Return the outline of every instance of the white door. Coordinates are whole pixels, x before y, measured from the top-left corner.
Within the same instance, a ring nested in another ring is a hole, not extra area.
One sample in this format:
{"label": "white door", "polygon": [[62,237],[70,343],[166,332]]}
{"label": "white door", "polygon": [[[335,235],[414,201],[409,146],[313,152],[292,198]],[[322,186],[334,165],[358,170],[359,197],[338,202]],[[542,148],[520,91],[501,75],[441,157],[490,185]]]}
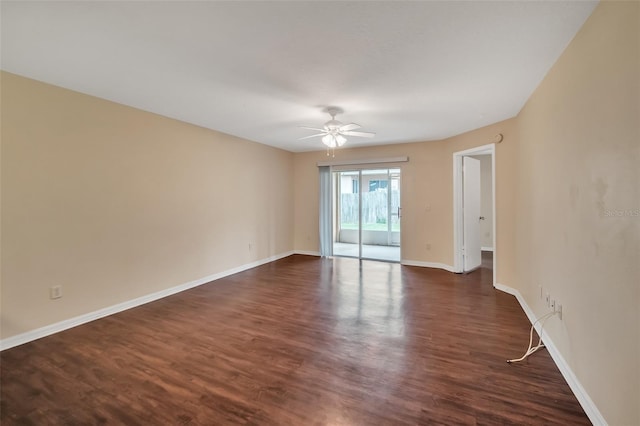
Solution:
{"label": "white door", "polygon": [[464,271],[470,271],[477,268],[481,265],[481,253],[480,206],[481,192],[480,161],[464,155],[463,160],[463,241]]}

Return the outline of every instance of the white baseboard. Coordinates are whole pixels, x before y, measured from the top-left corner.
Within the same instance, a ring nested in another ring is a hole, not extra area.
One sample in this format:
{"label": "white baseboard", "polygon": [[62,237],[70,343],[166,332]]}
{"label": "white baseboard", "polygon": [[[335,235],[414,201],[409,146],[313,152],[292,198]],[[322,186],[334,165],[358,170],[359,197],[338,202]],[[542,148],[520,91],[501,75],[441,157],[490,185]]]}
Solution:
{"label": "white baseboard", "polygon": [[433,268],[441,269],[445,270],[449,272],[456,272],[453,266],[448,265],[440,263],[409,260],[401,260],[401,265],[413,266]]}
{"label": "white baseboard", "polygon": [[313,256],[320,256],[320,252],[316,251],[295,250],[294,250],[294,254],[306,255]]}
{"label": "white baseboard", "polygon": [[[607,423],[595,404],[577,378],[551,338],[547,333],[543,331],[542,338],[544,344],[556,365],[567,382],[582,407],[592,423],[592,424],[606,426]],[[496,283],[494,287],[499,290],[515,296],[528,318],[532,324],[536,321],[536,317],[533,311],[526,302],[518,290],[502,284]],[[537,323],[535,328],[539,335],[541,324]]]}
{"label": "white baseboard", "polygon": [[294,251],[290,251],[246,264],[173,287],[156,292],[127,301],[72,318],[7,338],[0,340],[0,351],[4,350],[48,336],[104,317],[148,303],[210,282],[237,273],[292,255]]}
{"label": "white baseboard", "polygon": [[[243,265],[189,282],[127,301],[43,327],[0,340],[0,350],[4,350],[102,318],[132,308],[199,286],[218,279],[296,254],[319,256],[318,252],[296,250],[283,253]],[[542,339],[552,358],[575,395],[588,417],[594,425],[607,425],[606,421],[559,351],[550,337],[543,332]],[[502,284],[496,283],[494,288],[515,296],[531,323],[536,321],[535,315],[518,290]],[[402,265],[443,269],[450,272],[455,272],[452,266],[440,263],[406,260],[401,260]],[[536,331],[540,334],[540,324],[536,324]]]}
{"label": "white baseboard", "polygon": [[481,251],[486,251],[493,252],[494,250],[494,248],[492,247],[481,247]]}

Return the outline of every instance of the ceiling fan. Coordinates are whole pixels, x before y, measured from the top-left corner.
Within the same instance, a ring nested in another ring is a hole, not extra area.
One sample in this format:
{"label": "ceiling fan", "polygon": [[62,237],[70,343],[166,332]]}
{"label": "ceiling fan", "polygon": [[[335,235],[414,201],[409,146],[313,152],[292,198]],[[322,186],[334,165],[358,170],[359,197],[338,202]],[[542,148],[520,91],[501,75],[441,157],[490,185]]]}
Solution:
{"label": "ceiling fan", "polygon": [[343,110],[337,107],[329,107],[325,110],[332,118],[324,124],[322,128],[299,126],[301,128],[321,132],[300,138],[298,139],[301,140],[316,137],[322,137],[322,142],[326,145],[328,149],[334,149],[343,145],[347,140],[345,136],[368,137],[374,137],[375,133],[370,132],[354,131],[361,128],[361,126],[355,123],[343,124],[339,121],[335,119],[335,116],[343,112]]}

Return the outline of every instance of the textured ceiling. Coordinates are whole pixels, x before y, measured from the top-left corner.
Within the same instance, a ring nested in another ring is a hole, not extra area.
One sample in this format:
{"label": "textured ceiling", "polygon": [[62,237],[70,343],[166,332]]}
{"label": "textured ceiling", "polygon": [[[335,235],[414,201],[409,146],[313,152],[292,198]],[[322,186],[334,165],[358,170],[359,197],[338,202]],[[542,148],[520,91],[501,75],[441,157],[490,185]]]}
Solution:
{"label": "textured ceiling", "polygon": [[1,68],[14,73],[291,151],[322,150],[320,139],[297,140],[312,133],[297,126],[320,126],[330,118],[322,109],[332,104],[345,110],[337,119],[345,123],[355,122],[378,134],[372,139],[349,138],[349,147],[441,139],[515,116],[598,3],[590,1],[404,2],[134,2],[1,2]]}

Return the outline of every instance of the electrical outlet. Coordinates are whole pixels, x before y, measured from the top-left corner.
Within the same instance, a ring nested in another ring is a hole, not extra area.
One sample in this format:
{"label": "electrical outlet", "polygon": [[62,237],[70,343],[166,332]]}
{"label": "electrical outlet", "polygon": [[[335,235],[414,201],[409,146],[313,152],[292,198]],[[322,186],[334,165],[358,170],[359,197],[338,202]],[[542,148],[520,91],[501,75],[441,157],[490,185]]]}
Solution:
{"label": "electrical outlet", "polygon": [[62,297],[62,287],[61,285],[58,285],[50,287],[50,299],[58,299]]}
{"label": "electrical outlet", "polygon": [[545,298],[545,300],[547,307],[550,307],[551,301],[550,294],[548,293],[546,293]]}
{"label": "electrical outlet", "polygon": [[558,314],[559,319],[562,320],[562,305],[560,303],[556,302],[556,306],[555,310]]}

